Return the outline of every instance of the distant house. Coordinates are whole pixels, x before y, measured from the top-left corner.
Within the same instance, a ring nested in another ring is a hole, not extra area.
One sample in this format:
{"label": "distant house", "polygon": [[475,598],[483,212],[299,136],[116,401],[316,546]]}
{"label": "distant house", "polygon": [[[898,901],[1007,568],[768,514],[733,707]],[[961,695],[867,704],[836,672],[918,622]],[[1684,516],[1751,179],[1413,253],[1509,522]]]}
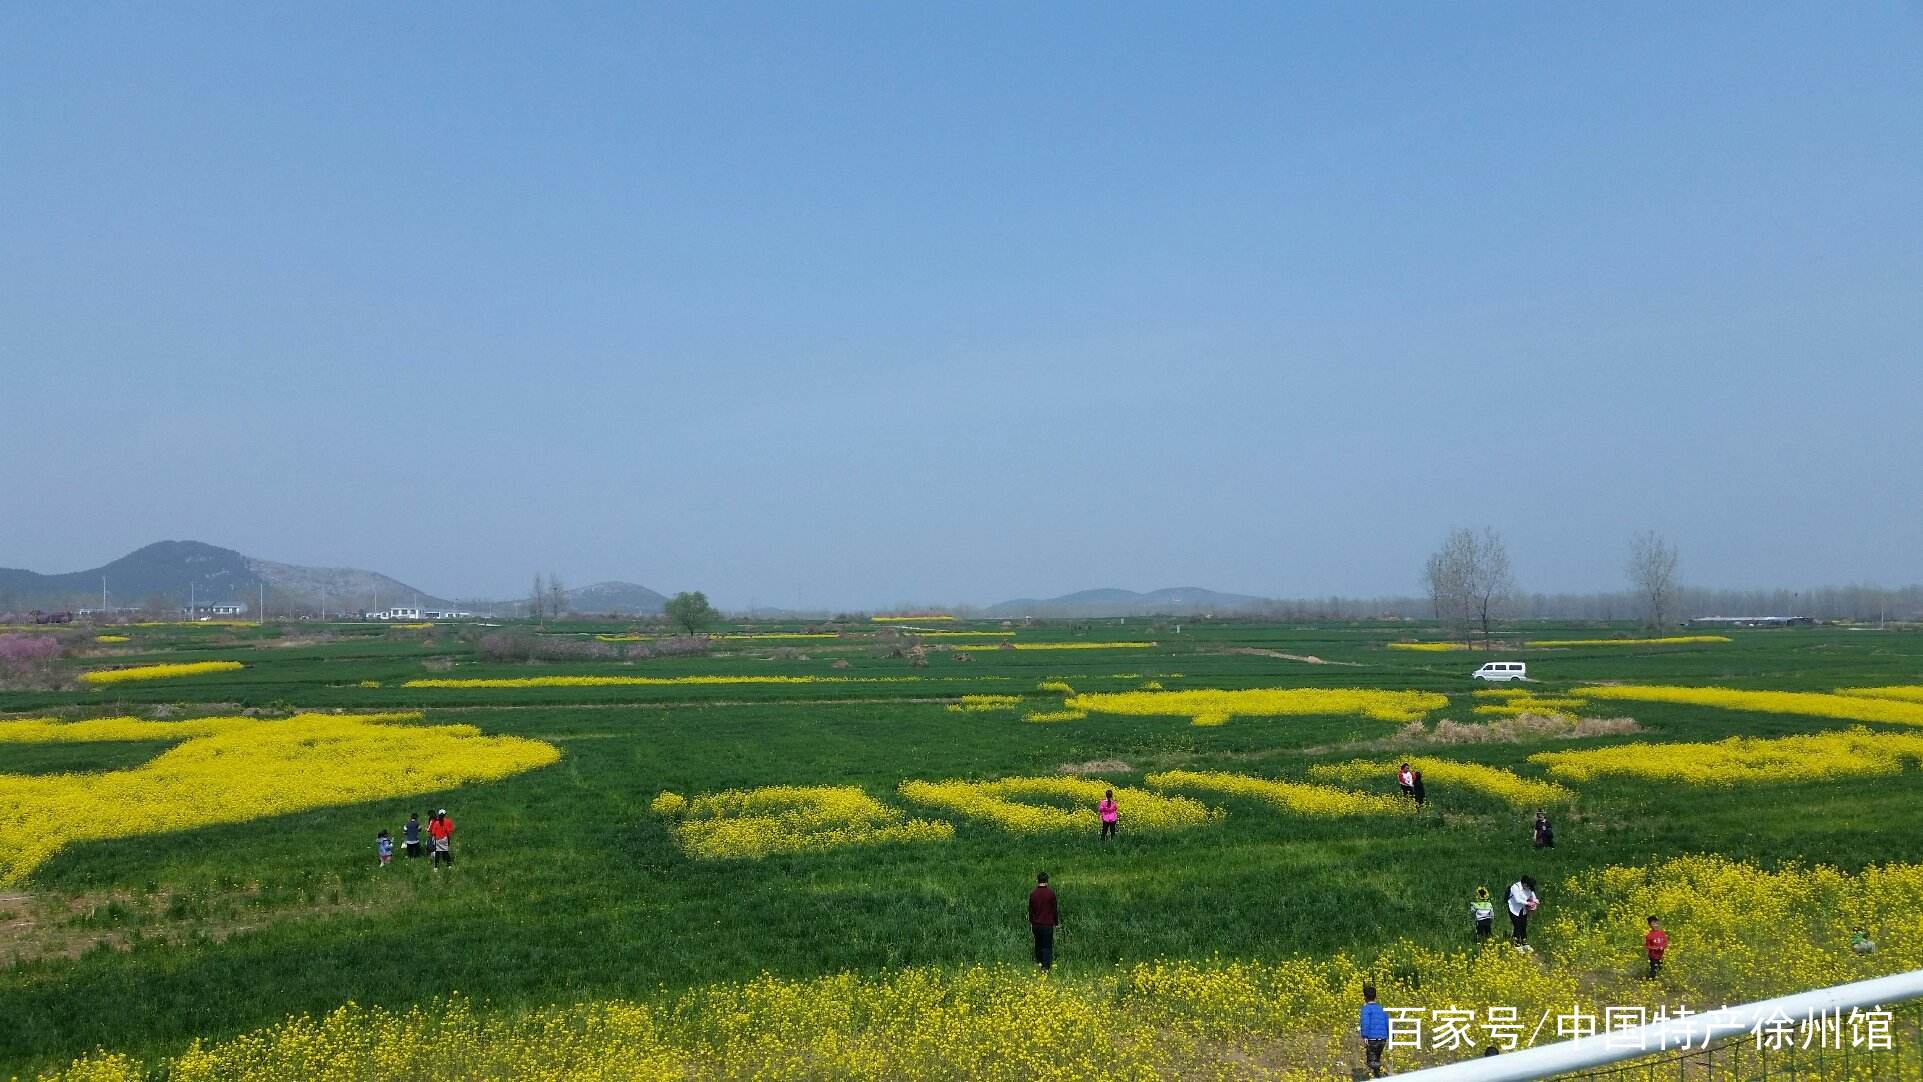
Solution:
{"label": "distant house", "polygon": [[1741,627],[1756,628],[1810,626],[1814,625],[1814,619],[1806,616],[1714,616],[1692,618],[1686,622],[1690,627]]}
{"label": "distant house", "polygon": [[367,612],[364,617],[370,620],[409,621],[424,621],[458,619],[472,617],[472,612],[456,610],[428,609],[416,606],[396,606],[383,610]]}
{"label": "distant house", "polygon": [[197,617],[232,617],[245,614],[248,610],[248,605],[238,602],[226,602],[224,603],[204,603],[195,605],[190,614]]}

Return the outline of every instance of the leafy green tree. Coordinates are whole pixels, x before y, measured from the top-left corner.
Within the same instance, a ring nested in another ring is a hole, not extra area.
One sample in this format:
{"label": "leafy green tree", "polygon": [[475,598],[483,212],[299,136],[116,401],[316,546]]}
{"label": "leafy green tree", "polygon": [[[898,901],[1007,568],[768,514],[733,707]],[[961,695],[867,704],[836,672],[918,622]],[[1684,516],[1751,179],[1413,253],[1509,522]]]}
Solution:
{"label": "leafy green tree", "polygon": [[688,635],[694,635],[707,625],[718,620],[721,616],[710,604],[704,593],[696,591],[678,593],[665,604],[665,614],[670,623],[680,628]]}

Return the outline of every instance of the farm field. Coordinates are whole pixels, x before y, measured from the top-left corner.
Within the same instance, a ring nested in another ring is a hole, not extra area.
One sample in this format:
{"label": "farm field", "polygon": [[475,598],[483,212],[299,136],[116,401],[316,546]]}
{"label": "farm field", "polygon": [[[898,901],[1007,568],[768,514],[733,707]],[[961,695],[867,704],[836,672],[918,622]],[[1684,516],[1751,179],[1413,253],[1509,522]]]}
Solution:
{"label": "farm field", "polygon": [[[1550,1010],[1713,1006],[1923,966],[1923,840],[1914,829],[1923,720],[1923,632],[1805,628],[1640,640],[1628,626],[1524,625],[1493,651],[1394,648],[1440,638],[1409,624],[1172,623],[1134,619],[1011,625],[942,621],[936,634],[858,624],[836,634],[789,625],[731,626],[699,655],[614,657],[660,630],[586,621],[507,630],[584,648],[579,658],[487,661],[465,627],[157,625],[70,632],[64,687],[0,695],[0,1077],[1258,1077],[1348,1078],[1361,1061],[1351,1027],[1365,977],[1392,1007],[1517,1010],[1527,1032]],[[1523,873],[1541,884],[1530,955],[1472,940],[1467,909],[1478,885],[1497,896]],[[375,863],[374,835],[442,807],[457,821],[452,868]],[[1042,982],[1030,962],[1023,896],[1046,868],[1064,914],[1053,977]],[[1661,981],[1642,981],[1641,935],[1648,912],[1663,914],[1674,944]],[[1504,1034],[1484,1027],[1467,1044],[1391,1053],[1397,1068],[1474,1056]],[[1530,683],[1483,688],[1467,675],[1488,658],[1528,660]],[[1423,808],[1396,796],[1394,768],[1408,759],[1428,777]],[[1120,837],[1098,840],[1093,802],[1112,787],[1121,801]],[[1879,1077],[1917,1077],[1915,1033],[1906,1030]],[[1556,847],[1532,849],[1529,826],[1538,806],[1555,822]],[[1870,955],[1849,949],[1859,928],[1879,943]]]}

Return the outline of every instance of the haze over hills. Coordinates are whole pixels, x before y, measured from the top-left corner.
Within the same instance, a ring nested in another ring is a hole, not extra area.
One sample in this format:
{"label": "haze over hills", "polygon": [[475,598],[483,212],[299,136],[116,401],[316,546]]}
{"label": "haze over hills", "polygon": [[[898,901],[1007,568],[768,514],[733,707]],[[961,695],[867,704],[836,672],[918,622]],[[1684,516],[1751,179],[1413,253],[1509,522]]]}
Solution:
{"label": "haze over hills", "polygon": [[[0,610],[65,609],[100,606],[104,583],[109,607],[181,608],[189,604],[239,603],[254,613],[264,585],[268,611],[319,610],[323,602],[330,613],[372,610],[401,605],[509,614],[525,604],[519,600],[465,602],[433,595],[384,574],[361,569],[308,567],[252,558],[234,550],[195,541],[162,541],[146,546],[98,568],[46,575],[24,569],[0,568]],[[666,598],[647,587],[625,582],[603,582],[566,592],[571,610],[596,613],[649,614],[661,612]]]}
{"label": "haze over hills", "polygon": [[990,606],[985,611],[990,617],[1099,617],[1161,614],[1181,615],[1237,612],[1263,607],[1268,599],[1245,595],[1225,593],[1190,586],[1165,588],[1147,592],[1139,592],[1116,588],[1100,588],[1081,591],[1047,599],[1014,599]]}

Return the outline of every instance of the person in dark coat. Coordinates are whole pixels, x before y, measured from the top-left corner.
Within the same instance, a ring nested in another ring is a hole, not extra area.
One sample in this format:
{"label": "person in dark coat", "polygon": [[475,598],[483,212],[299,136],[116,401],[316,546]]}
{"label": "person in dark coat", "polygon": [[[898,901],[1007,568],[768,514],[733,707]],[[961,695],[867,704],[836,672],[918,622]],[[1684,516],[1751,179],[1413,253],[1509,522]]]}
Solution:
{"label": "person in dark coat", "polygon": [[1049,884],[1049,875],[1045,871],[1038,873],[1037,884],[1028,897],[1028,915],[1034,942],[1034,958],[1044,976],[1052,969],[1054,932],[1059,924],[1059,914],[1056,894]]}

